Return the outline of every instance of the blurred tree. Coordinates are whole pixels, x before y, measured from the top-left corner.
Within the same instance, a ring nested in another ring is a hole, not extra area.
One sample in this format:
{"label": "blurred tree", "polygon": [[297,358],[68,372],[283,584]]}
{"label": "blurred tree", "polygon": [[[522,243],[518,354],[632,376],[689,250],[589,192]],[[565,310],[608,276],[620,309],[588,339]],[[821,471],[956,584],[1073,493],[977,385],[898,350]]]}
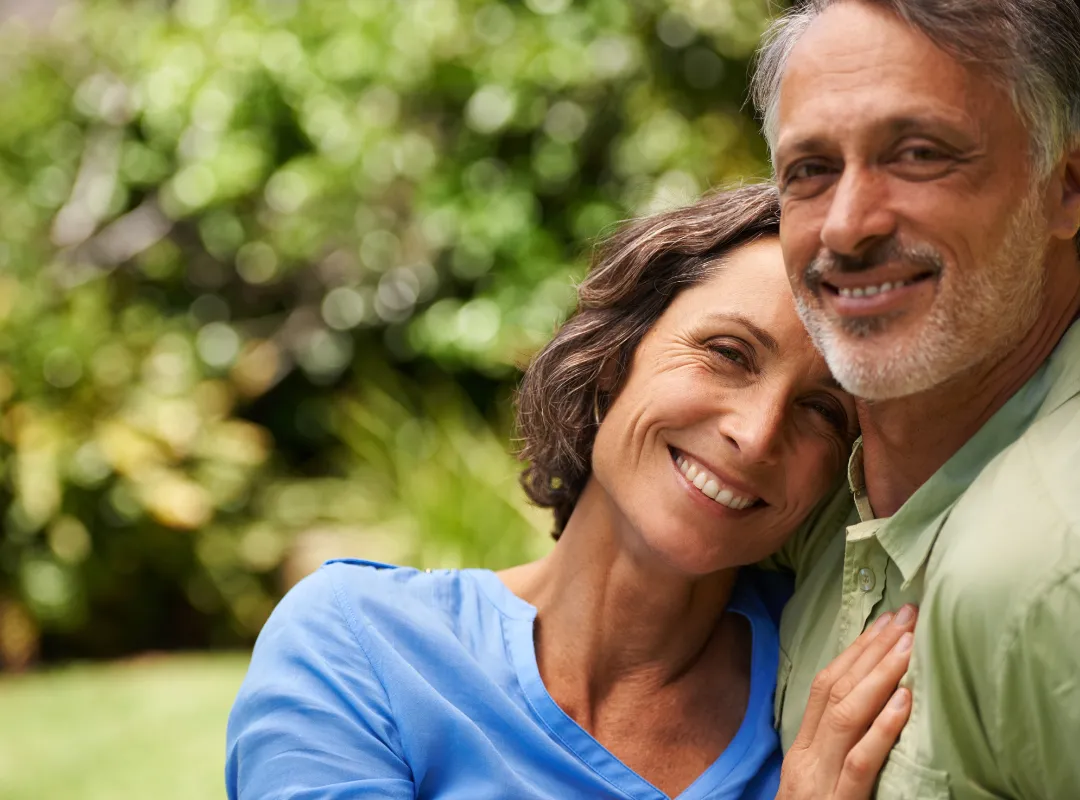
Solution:
{"label": "blurred tree", "polygon": [[150,647],[202,646],[250,641],[278,595],[291,557],[331,530],[335,545],[421,564],[503,565],[534,553],[547,522],[519,503],[508,446],[507,403],[520,363],[544,341],[570,306],[591,240],[622,218],[687,201],[711,184],[764,173],[764,150],[744,104],[747,64],[767,15],[765,0],[527,0],[523,3],[476,0],[175,0],[97,0],[63,5],[45,32],[11,23],[0,30],[0,496],[0,660],[17,666],[42,646],[44,657],[112,655]]}

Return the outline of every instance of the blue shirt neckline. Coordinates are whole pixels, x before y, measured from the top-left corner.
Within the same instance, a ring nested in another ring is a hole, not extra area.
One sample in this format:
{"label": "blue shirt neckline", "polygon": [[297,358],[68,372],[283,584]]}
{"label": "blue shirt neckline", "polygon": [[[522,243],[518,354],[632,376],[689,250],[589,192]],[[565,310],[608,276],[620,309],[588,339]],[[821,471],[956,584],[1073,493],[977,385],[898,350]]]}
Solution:
{"label": "blue shirt neckline", "polygon": [[504,627],[507,648],[528,704],[553,737],[620,792],[640,800],[651,796],[656,800],[703,800],[722,787],[724,782],[744,757],[754,740],[758,723],[754,711],[772,707],[765,695],[773,690],[769,664],[775,664],[775,654],[771,660],[767,648],[776,644],[758,627],[771,618],[757,593],[749,589],[743,580],[737,580],[726,610],[742,615],[751,625],[751,667],[750,692],[745,715],[734,737],[718,758],[681,793],[674,798],[670,798],[627,766],[560,708],[544,685],[540,674],[535,650],[534,631],[537,609],[513,593],[493,571],[477,569],[471,570],[489,601],[501,612],[507,623]]}

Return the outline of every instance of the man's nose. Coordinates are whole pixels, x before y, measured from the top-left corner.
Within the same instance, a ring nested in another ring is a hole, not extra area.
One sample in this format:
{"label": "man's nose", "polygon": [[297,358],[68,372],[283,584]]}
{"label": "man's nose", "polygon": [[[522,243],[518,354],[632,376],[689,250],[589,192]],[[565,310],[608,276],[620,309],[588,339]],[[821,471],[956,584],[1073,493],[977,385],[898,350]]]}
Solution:
{"label": "man's nose", "polygon": [[720,420],[720,433],[740,454],[746,463],[773,463],[779,459],[787,416],[785,400],[778,396],[769,396],[764,393],[756,393],[737,408],[730,409]]}
{"label": "man's nose", "polygon": [[896,222],[894,214],[889,210],[885,178],[875,170],[859,165],[851,165],[846,167],[832,193],[830,205],[821,232],[821,242],[825,248],[841,255],[858,256],[877,241],[894,233]]}

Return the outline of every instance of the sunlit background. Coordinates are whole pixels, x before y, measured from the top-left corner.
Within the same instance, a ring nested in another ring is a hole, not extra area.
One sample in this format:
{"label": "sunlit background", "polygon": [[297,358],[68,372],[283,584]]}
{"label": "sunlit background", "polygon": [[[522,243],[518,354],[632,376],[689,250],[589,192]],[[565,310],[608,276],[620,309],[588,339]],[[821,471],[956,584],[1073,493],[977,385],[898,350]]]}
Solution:
{"label": "sunlit background", "polygon": [[421,566],[506,566],[544,553],[550,523],[517,489],[512,436],[512,394],[520,368],[569,309],[594,239],[622,219],[687,201],[711,185],[765,174],[764,149],[746,101],[747,67],[768,12],[767,0],[176,0],[1,0],[0,16],[0,798],[222,798],[223,724],[255,636],[281,593],[326,558],[347,555]]}

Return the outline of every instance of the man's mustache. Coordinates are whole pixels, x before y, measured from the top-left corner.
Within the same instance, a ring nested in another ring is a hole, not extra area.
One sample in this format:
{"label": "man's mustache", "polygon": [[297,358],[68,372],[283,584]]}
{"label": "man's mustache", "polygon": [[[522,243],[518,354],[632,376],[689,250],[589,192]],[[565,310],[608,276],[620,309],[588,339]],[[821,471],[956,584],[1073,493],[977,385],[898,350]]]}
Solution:
{"label": "man's mustache", "polygon": [[874,244],[860,255],[842,254],[823,248],[810,263],[803,276],[804,284],[812,291],[817,291],[828,275],[858,273],[891,263],[904,263],[925,267],[925,271],[937,274],[944,269],[945,261],[939,250],[926,243],[906,243],[894,236]]}

